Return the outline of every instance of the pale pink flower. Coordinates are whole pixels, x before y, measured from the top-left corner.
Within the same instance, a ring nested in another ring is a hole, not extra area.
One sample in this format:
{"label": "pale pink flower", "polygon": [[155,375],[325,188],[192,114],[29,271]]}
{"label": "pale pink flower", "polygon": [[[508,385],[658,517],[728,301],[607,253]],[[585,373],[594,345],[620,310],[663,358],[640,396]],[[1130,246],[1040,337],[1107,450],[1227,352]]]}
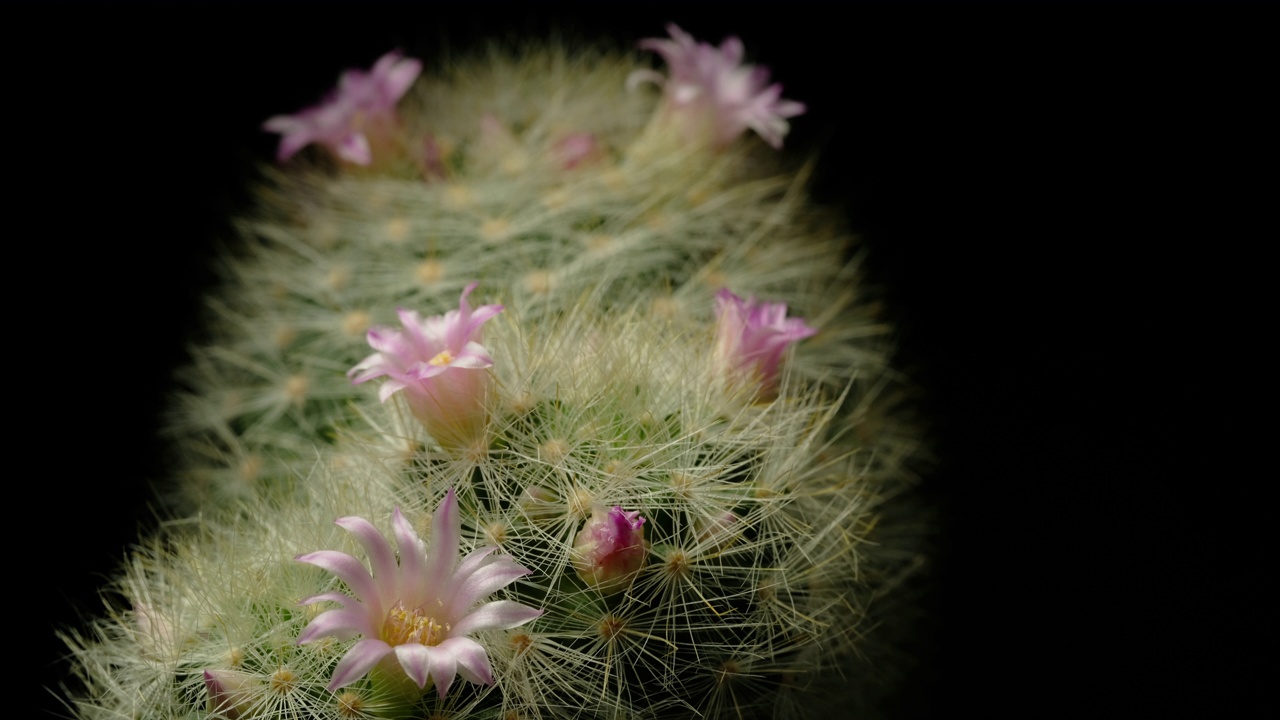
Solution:
{"label": "pale pink flower", "polygon": [[729,37],[717,48],[705,42],[699,42],[672,23],[666,27],[672,39],[651,38],[640,41],[640,47],[659,53],[669,66],[668,78],[649,70],[636,71],[628,79],[628,85],[633,87],[640,82],[651,81],[663,86],[667,108],[681,123],[687,136],[697,139],[708,137],[713,147],[724,148],[749,128],[775,148],[779,148],[790,127],[786,119],[806,112],[803,104],[781,98],[782,85],[769,83],[769,71],[765,68],[743,63],[743,45],[738,37]]}
{"label": "pale pink flower", "polygon": [[786,304],[758,302],[753,296],[745,300],[725,288],[716,294],[717,333],[714,360],[717,370],[733,385],[754,384],[759,400],[770,400],[776,397],[779,370],[783,354],[791,343],[814,335],[817,330],[805,324],[802,318],[786,318]]}
{"label": "pale pink flower", "polygon": [[332,691],[354,682],[380,664],[389,671],[399,667],[420,689],[433,682],[440,697],[445,696],[457,674],[474,683],[493,685],[494,679],[486,649],[469,635],[478,631],[518,627],[542,615],[544,611],[509,600],[482,602],[488,595],[533,572],[505,555],[494,555],[495,547],[478,548],[459,561],[461,523],[455,491],[451,488],[432,517],[430,553],[397,507],[392,516],[399,559],[385,537],[368,520],[353,516],[338,519],[335,523],[352,534],[368,553],[372,573],[356,558],[338,551],[320,551],[298,556],[297,560],[331,571],[353,592],[354,598],[340,592],[323,593],[303,600],[302,605],[333,600],[344,607],[319,614],[297,639],[301,645],[326,637],[347,638],[362,636],[339,662],[327,688]]}
{"label": "pale pink flower", "polygon": [[387,126],[394,124],[396,104],[421,72],[421,61],[402,57],[398,51],[392,51],[379,59],[370,71],[348,70],[341,75],[338,86],[318,105],[306,108],[296,114],[275,116],[264,122],[263,129],[283,135],[276,158],[286,160],[308,144],[319,143],[344,160],[361,165],[370,165],[372,154],[366,131],[374,129],[384,133]]}
{"label": "pale pink flower", "polygon": [[398,311],[403,331],[379,326],[368,330],[367,341],[376,351],[347,372],[355,384],[383,376],[388,377],[379,390],[379,399],[384,402],[394,394],[403,391],[410,410],[438,442],[447,447],[461,447],[483,436],[487,416],[486,397],[491,380],[486,370],[493,365],[493,359],[481,343],[481,326],[504,309],[502,305],[484,305],[473,311],[466,300],[477,284],[472,282],[461,294],[458,310],[424,319],[416,312],[403,309]]}
{"label": "pale pink flower", "polygon": [[595,509],[575,538],[572,554],[572,562],[577,573],[588,585],[604,593],[614,592],[628,586],[643,564],[647,552],[643,528],[645,521],[638,511],[625,512],[619,505],[609,510]]}

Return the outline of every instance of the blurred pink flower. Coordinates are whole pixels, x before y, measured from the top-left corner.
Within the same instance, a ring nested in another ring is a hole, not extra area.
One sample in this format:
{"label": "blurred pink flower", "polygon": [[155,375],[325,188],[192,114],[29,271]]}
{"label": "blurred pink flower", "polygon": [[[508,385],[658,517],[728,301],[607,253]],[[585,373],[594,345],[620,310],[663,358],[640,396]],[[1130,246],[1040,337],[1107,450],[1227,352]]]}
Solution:
{"label": "blurred pink flower", "polygon": [[554,144],[554,154],[561,169],[570,170],[602,155],[602,151],[595,135],[588,133],[575,133],[563,137]]}
{"label": "blurred pink flower", "polygon": [[481,326],[504,309],[502,305],[484,305],[473,311],[466,300],[477,284],[473,281],[461,294],[458,310],[423,319],[415,311],[398,309],[403,331],[379,326],[368,330],[367,340],[376,351],[347,372],[356,385],[381,376],[388,377],[379,390],[379,399],[384,402],[394,394],[403,391],[411,411],[437,442],[448,447],[461,447],[483,436],[487,416],[486,396],[491,380],[485,370],[493,365],[493,359],[481,344]]}
{"label": "blurred pink flower", "polygon": [[651,70],[635,71],[628,79],[628,86],[633,87],[641,82],[650,81],[663,86],[667,108],[680,122],[687,136],[697,139],[708,137],[713,147],[724,148],[749,128],[753,130],[774,148],[779,148],[790,127],[786,119],[806,112],[803,104],[781,98],[782,85],[769,83],[769,71],[765,68],[742,63],[744,47],[738,37],[729,37],[717,48],[705,42],[697,42],[673,23],[666,27],[672,39],[651,38],[640,41],[640,47],[657,52],[668,64],[669,76],[665,77]]}
{"label": "blurred pink flower", "polygon": [[643,525],[645,521],[638,511],[626,512],[618,505],[607,511],[595,509],[575,538],[572,556],[575,570],[588,585],[604,593],[614,592],[627,587],[642,566],[647,552],[644,540]]}
{"label": "blurred pink flower", "polygon": [[387,670],[401,669],[420,689],[432,680],[440,697],[445,696],[457,674],[469,682],[493,685],[493,674],[485,647],[468,636],[477,631],[516,628],[544,614],[542,610],[504,599],[477,604],[489,595],[532,572],[505,555],[492,555],[496,547],[479,548],[459,561],[461,523],[455,491],[451,488],[432,517],[430,554],[397,507],[392,517],[399,558],[384,536],[368,520],[352,516],[338,519],[335,523],[352,534],[369,556],[372,573],[356,558],[338,551],[320,551],[298,556],[297,560],[333,572],[355,595],[329,591],[303,600],[301,604],[333,601],[344,606],[316,616],[297,639],[301,645],[326,637],[347,638],[362,636],[338,663],[328,687],[332,692],[357,680],[381,664]]}
{"label": "blurred pink flower", "polygon": [[786,318],[787,306],[783,303],[759,303],[753,296],[745,300],[725,288],[716,294],[717,332],[714,361],[719,372],[734,386],[752,382],[758,391],[757,399],[767,401],[776,397],[779,370],[783,354],[791,343],[814,335],[818,330],[806,325],[802,318]]}
{"label": "blurred pink flower", "polygon": [[381,131],[394,122],[395,106],[420,73],[422,66],[419,60],[402,57],[398,51],[392,51],[379,59],[370,71],[348,70],[341,75],[337,88],[330,92],[320,104],[306,108],[293,115],[280,115],[269,118],[263,125],[264,130],[282,134],[277,160],[286,160],[308,144],[319,143],[344,160],[361,165],[370,165],[372,154],[366,131],[376,127]]}

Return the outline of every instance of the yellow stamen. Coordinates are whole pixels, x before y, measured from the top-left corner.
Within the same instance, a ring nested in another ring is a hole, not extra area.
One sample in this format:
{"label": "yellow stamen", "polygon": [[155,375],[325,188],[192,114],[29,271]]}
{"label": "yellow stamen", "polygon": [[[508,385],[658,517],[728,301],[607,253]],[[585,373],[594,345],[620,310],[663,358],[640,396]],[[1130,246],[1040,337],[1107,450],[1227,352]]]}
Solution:
{"label": "yellow stamen", "polygon": [[384,641],[393,646],[414,643],[429,646],[436,646],[445,639],[450,628],[448,624],[443,625],[424,613],[422,608],[405,609],[402,603],[397,603],[387,614],[381,634]]}
{"label": "yellow stamen", "polygon": [[428,361],[430,365],[437,366],[445,366],[451,363],[454,359],[450,352],[447,350],[443,350],[430,360]]}

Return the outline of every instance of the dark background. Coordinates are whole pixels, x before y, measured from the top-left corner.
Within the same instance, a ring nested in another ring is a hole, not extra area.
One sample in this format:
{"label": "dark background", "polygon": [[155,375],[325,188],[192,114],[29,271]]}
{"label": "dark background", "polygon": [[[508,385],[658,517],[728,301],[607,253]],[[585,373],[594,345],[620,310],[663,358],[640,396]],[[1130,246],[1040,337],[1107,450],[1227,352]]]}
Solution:
{"label": "dark background", "polygon": [[901,335],[901,359],[930,393],[925,403],[939,460],[921,489],[940,517],[931,628],[918,649],[920,665],[894,714],[903,717],[1193,716],[1229,716],[1262,693],[1265,664],[1254,661],[1276,624],[1261,611],[1274,561],[1263,553],[1269,510],[1260,493],[1277,475],[1246,460],[1271,436],[1257,420],[1272,389],[1259,373],[1274,346],[1275,318],[1263,305],[1263,286],[1275,274],[1253,247],[1276,237],[1250,210],[1274,194],[1274,75],[1264,71],[1273,39],[1259,3],[980,3],[959,1],[675,5],[659,3],[511,6],[484,3],[348,4],[17,4],[9,10],[7,134],[18,221],[7,234],[10,358],[19,432],[7,445],[18,464],[7,476],[18,522],[9,545],[10,661],[36,668],[36,678],[19,686],[41,708],[58,708],[47,688],[65,672],[52,629],[100,612],[96,592],[150,521],[148,485],[164,477],[154,425],[197,313],[214,241],[231,236],[227,218],[247,207],[246,183],[274,153],[276,138],[258,130],[263,119],[313,103],[346,67],[365,67],[393,46],[430,61],[442,44],[462,50],[490,36],[545,35],[552,26],[630,46],[674,20],[701,40],[736,35],[810,113],[794,122],[787,148],[822,156],[815,195],[842,208],[872,250],[872,280],[885,287]]}

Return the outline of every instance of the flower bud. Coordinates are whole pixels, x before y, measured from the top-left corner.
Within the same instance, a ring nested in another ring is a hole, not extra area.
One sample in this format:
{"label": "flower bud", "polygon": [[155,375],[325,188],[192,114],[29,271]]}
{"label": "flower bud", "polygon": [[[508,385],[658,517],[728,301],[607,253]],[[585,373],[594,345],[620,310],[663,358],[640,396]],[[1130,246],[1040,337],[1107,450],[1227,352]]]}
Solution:
{"label": "flower bud", "polygon": [[530,485],[524,490],[520,499],[520,508],[530,519],[546,519],[557,515],[563,512],[560,495],[553,490],[540,485]]}
{"label": "flower bud", "polygon": [[208,707],[210,712],[227,720],[238,720],[245,716],[252,704],[252,688],[259,682],[244,673],[223,670],[204,670],[204,679],[209,696]]}
{"label": "flower bud", "polygon": [[647,552],[643,530],[644,518],[640,517],[639,511],[626,512],[618,505],[609,510],[593,509],[592,516],[576,536],[573,551],[573,568],[587,585],[607,594],[623,589],[629,585],[644,563]]}
{"label": "flower bud", "polygon": [[699,517],[694,520],[694,526],[697,542],[714,552],[722,551],[734,543],[740,534],[740,519],[732,512],[726,511],[709,517]]}
{"label": "flower bud", "polygon": [[717,333],[714,360],[717,371],[730,387],[742,387],[754,392],[758,401],[767,402],[777,397],[778,378],[782,357],[791,343],[813,335],[818,331],[807,325],[802,318],[786,318],[786,304],[758,302],[753,296],[745,300],[727,289],[721,289],[716,296]]}

